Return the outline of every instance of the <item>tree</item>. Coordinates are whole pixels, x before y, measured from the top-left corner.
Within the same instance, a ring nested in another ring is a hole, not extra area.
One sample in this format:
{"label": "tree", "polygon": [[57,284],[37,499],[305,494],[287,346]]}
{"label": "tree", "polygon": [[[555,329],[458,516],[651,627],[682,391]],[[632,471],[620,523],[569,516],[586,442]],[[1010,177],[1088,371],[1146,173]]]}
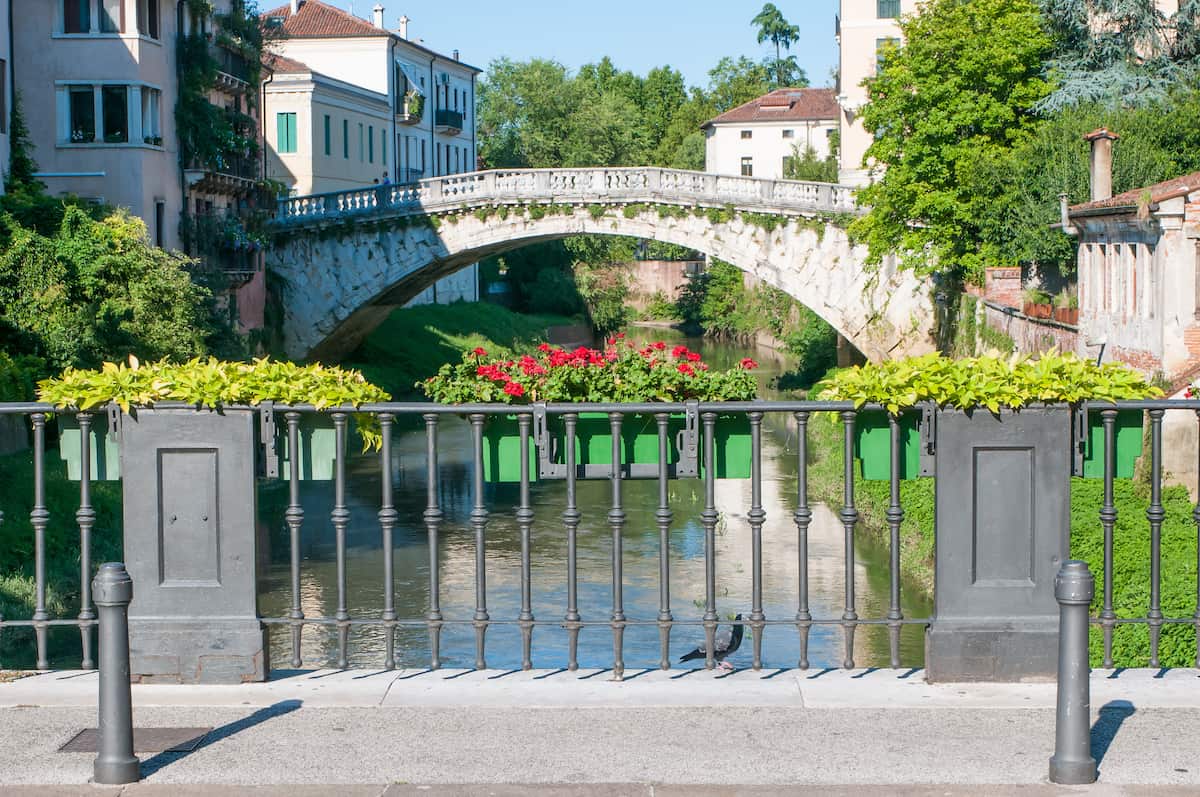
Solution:
{"label": "tree", "polygon": [[823,159],[819,158],[814,148],[809,146],[802,149],[798,143],[793,145],[791,156],[785,161],[784,179],[818,182],[837,183],[839,171],[838,159],[834,153]]}
{"label": "tree", "polygon": [[750,22],[758,28],[757,40],[759,44],[769,41],[775,46],[775,56],[768,66],[774,74],[776,88],[790,85],[788,80],[796,76],[796,71],[803,77],[803,73],[793,60],[788,61],[782,57],[782,50],[790,50],[790,46],[799,38],[799,28],[786,20],[778,8],[772,3],[766,3],[761,10]]}
{"label": "tree", "polygon": [[723,113],[769,92],[771,85],[771,75],[766,67],[743,56],[737,58],[723,57],[709,73],[710,82],[708,90],[708,96],[714,115]]}
{"label": "tree", "polygon": [[578,105],[576,88],[564,66],[551,60],[535,59],[519,63],[503,57],[491,63],[486,79],[479,86],[478,114],[481,154],[488,167],[550,167],[563,165],[565,161],[566,133],[565,121]]}
{"label": "tree", "polygon": [[1169,15],[1160,10],[1157,0],[1039,0],[1056,44],[1050,66],[1059,86],[1038,104],[1039,111],[1051,113],[1082,104],[1094,103],[1112,107],[1145,105],[1162,102],[1172,88],[1196,75],[1200,62],[1200,0],[1182,0],[1177,11]]}
{"label": "tree", "polygon": [[30,153],[32,144],[27,126],[24,120],[21,96],[18,91],[13,97],[10,112],[10,160],[8,172],[5,176],[5,187],[8,192],[19,191],[23,189],[38,191],[42,188],[35,176],[38,168]]}
{"label": "tree", "polygon": [[901,21],[906,45],[884,49],[879,75],[867,82],[869,101],[863,112],[864,127],[875,137],[865,156],[886,170],[879,180],[859,192],[859,201],[872,210],[851,225],[851,234],[868,244],[872,263],[892,252],[904,253],[904,265],[924,273],[939,270],[978,276],[984,264],[979,250],[980,220],[998,191],[965,178],[978,172],[979,165],[1001,157],[1027,136],[1036,119],[1032,109],[1052,88],[1043,75],[1043,60],[1050,54],[1052,43],[1033,0],[930,0],[919,14]]}

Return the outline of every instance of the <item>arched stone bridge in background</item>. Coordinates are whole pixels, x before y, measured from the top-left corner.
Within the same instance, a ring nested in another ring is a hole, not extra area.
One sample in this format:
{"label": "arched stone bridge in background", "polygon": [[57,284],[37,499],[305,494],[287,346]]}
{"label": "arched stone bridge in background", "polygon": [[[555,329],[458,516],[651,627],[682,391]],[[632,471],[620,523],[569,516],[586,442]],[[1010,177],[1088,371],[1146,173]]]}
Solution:
{"label": "arched stone bridge in background", "polygon": [[891,263],[864,268],[865,249],[852,245],[841,226],[859,211],[849,187],[830,184],[771,180],[655,168],[582,168],[487,171],[428,179],[409,185],[386,186],[280,199],[272,226],[276,238],[267,264],[282,280],[283,334],[288,356],[335,359],[350,352],[387,316],[441,278],[482,259],[533,243],[586,234],[630,236],[681,245],[726,261],[803,302],[872,360],[932,350],[933,305],[928,286]]}

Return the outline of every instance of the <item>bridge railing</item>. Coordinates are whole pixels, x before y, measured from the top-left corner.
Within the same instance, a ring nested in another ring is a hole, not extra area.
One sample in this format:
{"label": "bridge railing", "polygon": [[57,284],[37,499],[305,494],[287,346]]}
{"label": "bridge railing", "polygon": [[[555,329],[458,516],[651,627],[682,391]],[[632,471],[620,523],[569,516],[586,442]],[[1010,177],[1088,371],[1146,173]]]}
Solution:
{"label": "bridge railing", "polygon": [[[1094,656],[1106,665],[1200,666],[1200,582],[1194,569],[1200,508],[1163,495],[1163,416],[1173,413],[1195,424],[1200,401],[1127,402],[1090,409],[1088,417],[1060,408],[1001,417],[923,410],[913,424],[846,403],[757,401],[747,403],[496,405],[378,404],[358,408],[267,407],[201,414],[184,407],[141,412],[135,419],[113,412],[65,413],[37,404],[0,404],[0,418],[23,419],[32,445],[31,471],[8,462],[31,495],[26,517],[5,506],[6,537],[31,552],[20,574],[29,580],[28,605],[0,616],[0,667],[94,666],[93,550],[108,550],[124,535],[125,557],[144,573],[133,605],[134,648],[159,664],[171,659],[177,625],[189,627],[188,654],[238,607],[255,631],[211,642],[212,655],[225,662],[245,644],[259,645],[245,654],[263,668],[261,622],[274,632],[285,665],[392,666],[422,657],[433,668],[443,663],[443,641],[454,638],[454,661],[487,665],[489,628],[518,629],[522,666],[625,665],[628,635],[651,628],[659,634],[650,662],[644,640],[637,664],[670,667],[682,644],[673,630],[700,630],[710,643],[728,621],[717,609],[743,608],[751,666],[764,667],[763,642],[787,645],[789,664],[852,667],[863,658],[859,632],[880,634],[866,654],[880,664],[920,666],[920,645],[899,645],[908,628],[928,629],[925,667],[937,675],[1029,676],[997,665],[1054,667],[1056,623],[1050,582],[1065,555],[1088,553],[1102,582],[1095,608]],[[917,438],[937,477],[936,610],[932,617],[904,611],[901,566],[906,503],[900,479]],[[862,542],[859,429],[875,429],[887,441],[886,575],[872,579],[880,597],[864,599],[856,549]],[[287,478],[287,498],[263,510],[282,543],[286,573],[263,584],[254,569],[255,501],[231,500],[253,480],[256,460],[261,478]],[[817,425],[835,423],[839,500],[822,522],[839,527],[819,540],[826,566],[817,574],[810,553],[816,506],[812,465]],[[1088,549],[1064,551],[1071,453],[1087,447],[1103,462],[1098,511],[1072,541]],[[1116,481],[1117,418],[1132,411],[1148,425],[1148,510],[1128,516],[1134,485]],[[98,511],[92,477],[125,478],[124,513]],[[677,579],[682,545],[704,565],[698,600],[683,600]],[[378,424],[383,450],[351,461],[353,426],[365,418]],[[319,444],[315,429],[328,429],[333,462],[325,489],[306,481]],[[580,546],[603,552],[612,589],[581,580]],[[315,534],[332,530],[334,565],[305,563]],[[700,509],[685,518],[675,479],[692,480]],[[790,441],[767,471],[767,430]],[[763,492],[769,483],[787,495],[783,524]],[[517,468],[508,485],[492,485],[502,456]],[[1041,424],[1026,441],[1007,426],[1014,419]],[[723,598],[743,567],[748,574],[744,596]],[[488,573],[502,572],[511,588],[497,598]],[[636,478],[655,483],[657,499],[631,491]],[[717,477],[741,475],[748,489],[724,490]],[[61,475],[74,455],[76,503]],[[792,531],[764,546],[763,524]],[[657,567],[635,571],[627,544]],[[611,658],[597,662],[596,635],[611,643]],[[733,454],[727,424],[740,429],[745,445]],[[352,579],[371,585],[363,597],[351,598]],[[614,442],[606,465],[596,435]],[[199,415],[208,432],[180,431]],[[274,609],[259,614],[256,603],[272,593]],[[679,536],[679,523],[693,523],[697,538]],[[633,450],[652,452],[646,463],[628,462]],[[1058,519],[1045,527],[1031,514],[1045,511]],[[817,577],[834,589],[809,594]],[[55,424],[63,441],[56,453],[52,444]],[[226,421],[242,436],[224,437]],[[428,544],[428,563],[413,549]],[[598,478],[604,491],[585,489]]]}
{"label": "bridge railing", "polygon": [[376,213],[416,214],[486,204],[553,203],[660,203],[714,207],[732,206],[744,210],[791,214],[853,214],[861,211],[855,203],[853,187],[829,184],[722,175],[649,167],[625,167],[617,168],[533,169],[483,171],[425,179],[408,185],[380,186],[279,199],[275,223],[284,225],[326,221],[359,214]]}

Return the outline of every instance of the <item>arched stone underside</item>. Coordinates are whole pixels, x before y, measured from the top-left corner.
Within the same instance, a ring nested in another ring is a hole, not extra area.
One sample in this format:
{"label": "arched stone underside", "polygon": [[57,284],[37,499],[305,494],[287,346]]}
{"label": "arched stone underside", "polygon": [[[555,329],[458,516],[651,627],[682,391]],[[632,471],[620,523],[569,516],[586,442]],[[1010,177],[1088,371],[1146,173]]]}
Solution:
{"label": "arched stone underside", "polygon": [[452,218],[443,215],[437,229],[426,225],[402,227],[383,216],[323,232],[315,226],[291,230],[272,251],[271,266],[284,280],[283,334],[288,357],[334,360],[354,350],[368,334],[390,314],[439,279],[481,259],[538,242],[586,234],[633,236],[685,246],[728,262],[794,297],[824,319],[872,361],[932,351],[933,308],[929,289],[909,271],[898,271],[893,264],[864,268],[865,249],[851,245],[843,229],[795,216],[769,232],[734,215],[730,221],[713,221],[704,214],[661,217],[655,208],[638,208],[631,218],[616,205],[597,218],[594,206],[578,205],[570,212],[534,219],[516,207],[502,219],[497,213],[483,219],[468,211]]}

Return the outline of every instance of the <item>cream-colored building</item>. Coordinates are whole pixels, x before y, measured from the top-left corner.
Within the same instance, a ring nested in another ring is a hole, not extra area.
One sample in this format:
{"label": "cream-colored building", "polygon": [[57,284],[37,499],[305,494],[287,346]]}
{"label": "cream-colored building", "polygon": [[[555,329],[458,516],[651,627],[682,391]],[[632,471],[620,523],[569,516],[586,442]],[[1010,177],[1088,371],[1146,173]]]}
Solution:
{"label": "cream-colored building", "polygon": [[873,138],[862,126],[861,110],[869,98],[863,81],[875,76],[878,62],[878,53],[889,42],[899,43],[902,38],[898,23],[900,16],[915,13],[919,0],[841,0],[837,26],[837,37],[840,49],[837,94],[837,100],[840,107],[840,183],[852,185],[865,185],[870,179],[869,168],[863,166],[863,158]]}
{"label": "cream-colored building", "polygon": [[[384,27],[384,6],[375,5],[371,22],[319,0],[293,0],[291,4],[263,12],[264,25],[280,32],[267,63],[273,73],[263,84],[267,176],[288,186],[291,193],[301,195],[352,189],[385,182],[406,183],[425,178],[475,171],[478,156],[475,138],[475,87],[479,69],[429,49],[408,37],[409,18],[401,17],[396,31]],[[412,303],[477,301],[477,266],[471,266],[437,283]]]}
{"label": "cream-colored building", "polygon": [[180,246],[179,223],[183,200],[173,113],[177,92],[175,42],[178,29],[174,3],[157,0],[13,0],[12,17],[18,29],[13,37],[14,85],[19,92],[39,177],[51,194],[73,194],[124,207],[145,220],[152,240],[165,247]]}
{"label": "cream-colored building", "polygon": [[702,126],[706,139],[706,171],[712,173],[782,179],[792,158],[803,155],[810,147],[819,159],[825,159],[830,151],[832,135],[838,130],[838,108],[833,90],[822,88],[779,89],[735,108],[707,122]]}
{"label": "cream-colored building", "polygon": [[0,194],[4,193],[4,183],[7,179],[10,161],[10,131],[11,99],[13,95],[13,73],[11,51],[10,19],[11,15],[11,0],[0,0],[0,161],[4,179],[0,179]]}

